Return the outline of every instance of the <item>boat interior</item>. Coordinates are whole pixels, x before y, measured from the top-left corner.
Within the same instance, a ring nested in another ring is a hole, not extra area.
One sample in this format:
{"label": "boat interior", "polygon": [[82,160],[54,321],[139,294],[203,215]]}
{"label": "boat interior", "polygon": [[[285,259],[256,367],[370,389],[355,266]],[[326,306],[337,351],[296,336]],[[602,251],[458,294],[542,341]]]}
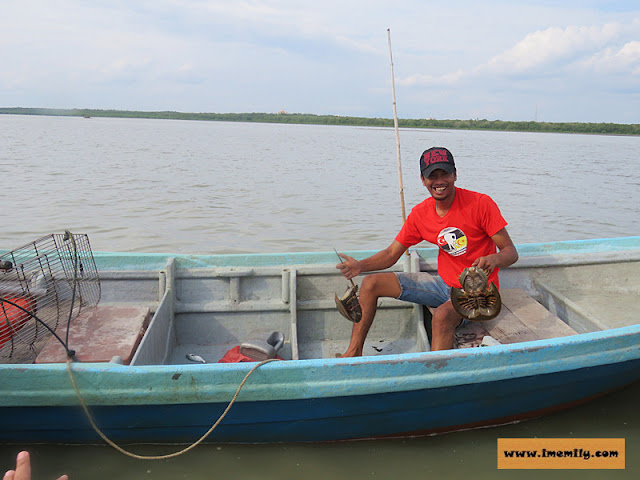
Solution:
{"label": "boat interior", "polygon": [[[337,312],[333,294],[341,295],[349,283],[335,271],[334,265],[192,268],[181,268],[179,260],[170,259],[162,270],[100,271],[101,295],[100,305],[84,310],[71,321],[68,346],[74,349],[78,360],[84,362],[113,362],[128,365],[150,365],[191,364],[194,358],[201,363],[217,363],[231,348],[248,343],[263,344],[273,332],[282,332],[285,341],[276,354],[284,360],[334,358],[345,351],[351,335],[352,324]],[[500,273],[502,309],[498,318],[484,322],[469,322],[457,329],[456,348],[475,348],[567,336],[638,324],[637,299],[640,294],[640,262],[637,258],[624,261],[565,264],[533,262],[533,258],[524,260]],[[364,354],[373,356],[429,351],[430,309],[393,299],[380,299],[376,319],[367,338]],[[35,363],[65,362],[66,353],[59,341],[50,337],[41,348],[32,352]],[[414,252],[392,269],[398,271],[433,271],[435,267]]]}

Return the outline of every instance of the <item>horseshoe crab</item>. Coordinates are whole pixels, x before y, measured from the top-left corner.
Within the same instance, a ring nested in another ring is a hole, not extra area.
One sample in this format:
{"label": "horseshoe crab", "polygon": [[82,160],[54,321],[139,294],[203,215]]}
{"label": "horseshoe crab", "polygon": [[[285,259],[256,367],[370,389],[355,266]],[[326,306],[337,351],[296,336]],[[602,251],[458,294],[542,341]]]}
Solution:
{"label": "horseshoe crab", "polygon": [[459,277],[462,288],[452,288],[451,293],[451,299],[454,309],[464,318],[474,321],[485,321],[493,319],[500,313],[501,307],[501,298],[498,290],[493,283],[489,283],[487,273],[479,267],[470,267],[464,269]]}
{"label": "horseshoe crab", "polygon": [[359,323],[362,317],[362,312],[358,297],[358,286],[351,281],[351,286],[347,288],[344,294],[340,297],[335,293],[335,303],[340,314],[349,320],[355,323]]}

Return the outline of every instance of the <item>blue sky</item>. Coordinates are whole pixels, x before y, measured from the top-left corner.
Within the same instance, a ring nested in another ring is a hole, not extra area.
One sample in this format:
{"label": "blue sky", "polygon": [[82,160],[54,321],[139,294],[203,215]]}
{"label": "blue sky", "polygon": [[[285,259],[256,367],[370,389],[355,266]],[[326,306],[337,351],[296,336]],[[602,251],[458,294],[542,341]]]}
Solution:
{"label": "blue sky", "polygon": [[479,119],[640,123],[640,1],[457,0],[442,1],[390,0],[147,0],[1,0],[0,7],[0,106],[71,108],[110,108],[130,110],[171,110],[193,112],[291,112],[392,118],[393,114],[387,28],[391,30],[398,114],[400,118]]}

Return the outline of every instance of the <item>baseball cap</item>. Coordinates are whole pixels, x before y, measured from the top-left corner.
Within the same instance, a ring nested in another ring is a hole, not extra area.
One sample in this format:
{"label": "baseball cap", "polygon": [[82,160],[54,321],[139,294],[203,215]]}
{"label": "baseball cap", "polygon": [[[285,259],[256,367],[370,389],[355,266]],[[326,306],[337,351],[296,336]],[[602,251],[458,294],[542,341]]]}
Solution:
{"label": "baseball cap", "polygon": [[437,169],[442,169],[449,173],[455,173],[455,167],[454,158],[449,150],[443,147],[432,147],[422,153],[420,160],[420,165],[421,173],[424,177],[428,177],[431,172]]}

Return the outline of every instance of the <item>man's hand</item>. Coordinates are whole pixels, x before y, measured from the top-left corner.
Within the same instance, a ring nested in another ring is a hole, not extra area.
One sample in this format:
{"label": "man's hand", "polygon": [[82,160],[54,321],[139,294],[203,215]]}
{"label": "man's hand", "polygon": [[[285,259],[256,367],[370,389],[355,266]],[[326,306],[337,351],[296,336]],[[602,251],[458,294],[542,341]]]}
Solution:
{"label": "man's hand", "polygon": [[[18,454],[16,462],[16,469],[7,471],[4,476],[2,480],[31,480],[31,470],[30,457],[28,451],[23,451]],[[68,480],[68,475],[64,475],[60,477],[59,476],[58,480]]]}
{"label": "man's hand", "polygon": [[339,256],[345,260],[336,266],[346,278],[350,280],[361,273],[384,270],[394,265],[406,250],[406,248],[396,240],[387,248],[378,252],[372,256],[359,261],[346,255],[338,253]]}
{"label": "man's hand", "polygon": [[487,275],[491,274],[495,268],[499,268],[495,261],[495,257],[494,259],[492,254],[488,256],[480,257],[473,262],[472,266],[482,268],[487,274]]}
{"label": "man's hand", "polygon": [[473,263],[472,266],[476,266],[484,270],[489,274],[491,274],[495,268],[505,268],[516,262],[518,258],[517,250],[505,228],[504,228],[491,237],[500,252],[493,254],[477,258]]}
{"label": "man's hand", "polygon": [[336,267],[342,274],[344,276],[349,280],[353,279],[355,277],[360,274],[362,270],[359,264],[359,262],[352,257],[339,253],[337,254],[345,260],[341,263],[337,264]]}

